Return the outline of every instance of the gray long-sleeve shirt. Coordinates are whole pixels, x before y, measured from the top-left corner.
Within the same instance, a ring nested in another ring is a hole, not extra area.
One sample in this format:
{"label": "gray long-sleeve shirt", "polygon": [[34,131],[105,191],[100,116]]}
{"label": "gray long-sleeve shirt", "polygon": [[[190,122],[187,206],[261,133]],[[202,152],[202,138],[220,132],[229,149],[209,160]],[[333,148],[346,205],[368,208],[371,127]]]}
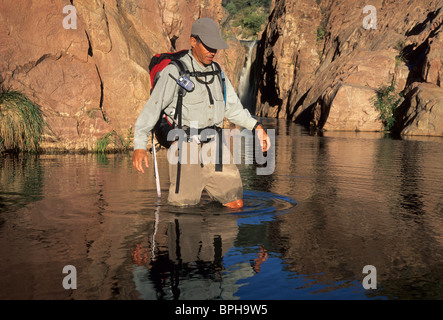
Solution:
{"label": "gray long-sleeve shirt", "polygon": [[[215,125],[222,126],[224,116],[233,123],[245,128],[252,130],[255,125],[257,120],[252,117],[248,110],[243,107],[231,83],[228,78],[225,79],[226,91],[226,106],[224,101],[223,92],[218,76],[214,76],[214,80],[208,85],[212,94],[214,103],[211,104],[208,92],[205,85],[198,82],[195,78],[191,78],[195,86],[193,92],[187,92],[183,98],[182,111],[182,122],[183,126],[190,126],[190,122],[197,123],[198,128],[203,128]],[[171,120],[174,115],[177,102],[179,85],[168,75],[171,74],[174,78],[178,78],[179,72],[176,66],[170,64],[162,70],[160,76],[150,97],[139,116],[135,124],[134,141],[134,150],[138,149],[142,149],[146,150],[149,134],[159,119],[162,109]],[[199,63],[192,55],[191,49],[188,54],[181,58],[190,71],[208,72],[213,70],[211,65],[205,67]],[[205,81],[210,81],[213,76],[207,76]]]}

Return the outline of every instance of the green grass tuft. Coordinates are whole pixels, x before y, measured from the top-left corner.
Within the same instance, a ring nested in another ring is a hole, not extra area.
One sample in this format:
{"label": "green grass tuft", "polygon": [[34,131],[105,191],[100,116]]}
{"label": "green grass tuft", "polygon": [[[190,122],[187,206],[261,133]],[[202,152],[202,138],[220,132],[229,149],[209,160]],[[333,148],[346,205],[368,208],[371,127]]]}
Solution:
{"label": "green grass tuft", "polygon": [[9,151],[21,151],[37,153],[40,149],[40,144],[44,130],[47,126],[40,107],[27,98],[22,92],[0,88],[0,148]]}
{"label": "green grass tuft", "polygon": [[121,153],[129,151],[131,148],[131,142],[133,138],[132,129],[133,128],[129,128],[127,134],[126,138],[122,136],[114,131],[109,132],[97,140],[93,152],[100,154],[116,152],[121,152]]}

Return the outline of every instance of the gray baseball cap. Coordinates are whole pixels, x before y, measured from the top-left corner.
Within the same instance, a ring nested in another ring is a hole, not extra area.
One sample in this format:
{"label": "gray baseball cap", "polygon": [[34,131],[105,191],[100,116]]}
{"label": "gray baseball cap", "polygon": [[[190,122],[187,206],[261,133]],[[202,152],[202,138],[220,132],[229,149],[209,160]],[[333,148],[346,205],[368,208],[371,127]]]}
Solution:
{"label": "gray baseball cap", "polygon": [[193,23],[191,31],[191,35],[199,36],[200,40],[208,47],[214,49],[225,49],[229,48],[228,44],[221,38],[218,24],[213,20],[209,18],[200,18]]}

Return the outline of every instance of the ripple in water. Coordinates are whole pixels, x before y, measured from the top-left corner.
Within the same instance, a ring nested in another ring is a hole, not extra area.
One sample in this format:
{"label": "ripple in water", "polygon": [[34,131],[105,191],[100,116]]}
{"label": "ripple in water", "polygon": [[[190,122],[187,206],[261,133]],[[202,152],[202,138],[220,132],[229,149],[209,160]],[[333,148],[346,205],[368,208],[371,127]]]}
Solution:
{"label": "ripple in water", "polygon": [[262,221],[268,220],[272,217],[286,213],[296,206],[297,202],[293,199],[289,197],[269,192],[245,190],[243,199],[244,203],[244,207],[239,210],[235,210],[227,208],[218,203],[211,200],[208,195],[203,194],[201,203],[197,206],[181,207],[168,206],[167,212],[171,213],[180,214],[203,214],[208,215],[231,214],[236,215],[240,218],[242,223],[259,223]]}

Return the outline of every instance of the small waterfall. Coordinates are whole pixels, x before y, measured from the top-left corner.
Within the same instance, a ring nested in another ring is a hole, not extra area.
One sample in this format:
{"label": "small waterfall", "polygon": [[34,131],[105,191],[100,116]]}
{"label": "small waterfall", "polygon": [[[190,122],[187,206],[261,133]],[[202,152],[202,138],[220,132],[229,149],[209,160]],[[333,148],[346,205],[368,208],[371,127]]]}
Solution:
{"label": "small waterfall", "polygon": [[257,41],[241,41],[244,46],[248,48],[248,52],[243,70],[242,71],[239,82],[238,91],[239,97],[244,107],[249,110],[253,114],[255,111],[255,99],[254,95],[255,91],[255,84],[254,73],[251,67],[253,65],[253,61],[257,44]]}

